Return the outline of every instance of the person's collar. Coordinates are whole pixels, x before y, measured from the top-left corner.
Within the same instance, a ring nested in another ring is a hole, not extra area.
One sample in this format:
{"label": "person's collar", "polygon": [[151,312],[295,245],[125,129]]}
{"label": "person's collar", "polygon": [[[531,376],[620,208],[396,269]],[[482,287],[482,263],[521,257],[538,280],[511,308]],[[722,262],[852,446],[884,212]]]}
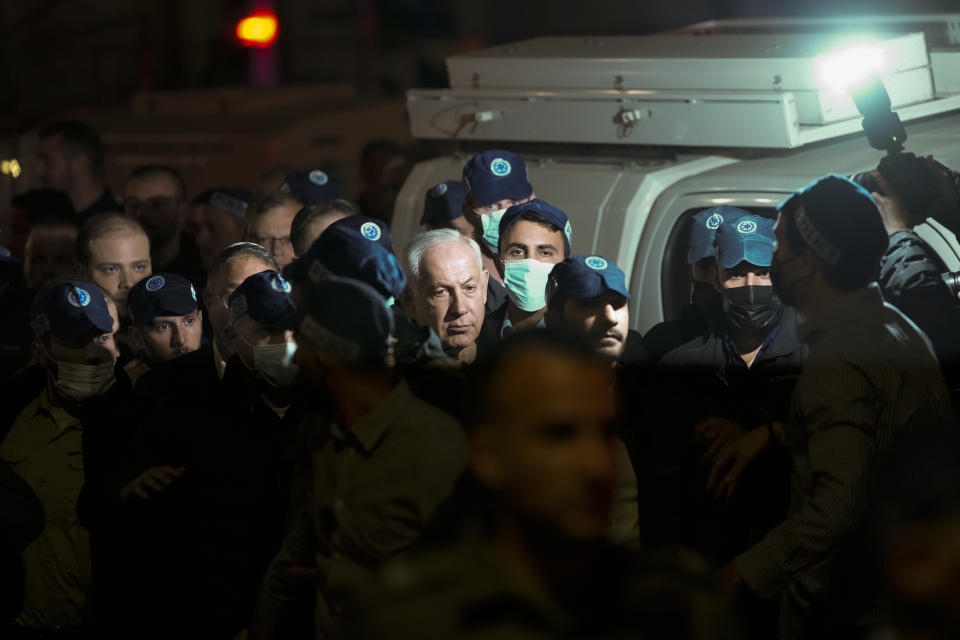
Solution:
{"label": "person's collar", "polygon": [[79,419],[70,412],[65,407],[59,406],[54,406],[48,392],[40,394],[39,402],[37,407],[38,411],[50,419],[56,426],[59,433],[63,433],[69,429],[74,428],[81,428],[82,425]]}
{"label": "person's collar", "polygon": [[813,314],[798,326],[797,333],[799,338],[808,343],[821,331],[833,327],[849,324],[850,318],[860,316],[872,314],[879,314],[883,305],[883,298],[876,283],[872,283],[864,287],[850,292],[842,293],[828,305]]}
{"label": "person's collar", "polygon": [[[783,322],[782,318],[769,332],[762,342],[751,364],[757,362],[773,344],[780,332]],[[728,333],[724,333],[722,337],[723,348],[728,361],[743,361],[738,349],[735,341]]]}
{"label": "person's collar", "polygon": [[377,445],[391,425],[404,410],[412,398],[410,391],[405,381],[400,381],[376,408],[355,424],[346,429],[340,428],[341,433],[349,432],[357,441],[365,453],[369,454]]}
{"label": "person's collar", "polygon": [[[507,311],[504,317],[504,321],[500,331],[500,338],[504,339],[517,332],[518,330],[514,328],[513,324],[510,319],[510,306],[508,306]],[[536,325],[536,328],[541,329],[546,327],[544,316],[541,316]]]}

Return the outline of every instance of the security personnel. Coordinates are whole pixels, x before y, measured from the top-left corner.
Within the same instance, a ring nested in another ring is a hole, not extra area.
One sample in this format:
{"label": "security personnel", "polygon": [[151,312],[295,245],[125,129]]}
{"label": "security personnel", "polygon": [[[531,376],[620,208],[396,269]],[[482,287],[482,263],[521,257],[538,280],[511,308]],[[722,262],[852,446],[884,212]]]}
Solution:
{"label": "security personnel", "polygon": [[[763,465],[756,465],[734,493],[732,485],[708,488],[712,466],[699,463],[702,458],[711,461],[724,454],[720,451],[752,429],[768,430],[787,421],[790,398],[805,351],[797,336],[796,310],[784,306],[774,293],[769,273],[774,246],[773,220],[749,214],[720,224],[716,233],[715,285],[723,298],[723,320],[709,332],[667,353],[656,367],[667,411],[655,424],[672,438],[672,446],[648,449],[654,458],[646,472],[655,474],[663,484],[681,492],[688,508],[678,514],[670,492],[650,491],[662,497],[661,510],[681,516],[680,521],[665,515],[667,541],[689,543],[720,562],[756,540],[785,513],[788,487],[785,462],[772,454]],[[713,494],[733,498],[722,503]]]}
{"label": "security personnel", "polygon": [[[571,256],[553,268],[547,287],[547,312],[544,318],[548,328],[563,328],[584,337],[600,359],[611,364],[618,373],[618,379],[622,382],[621,369],[645,362],[639,333],[629,329],[629,296],[623,272],[614,264],[601,256]],[[624,440],[626,436],[624,428],[619,428],[615,444],[617,459],[617,483],[608,538],[616,542],[636,545],[639,541],[639,516],[637,498],[637,479]]]}
{"label": "security personnel", "polygon": [[413,397],[407,384],[394,376],[392,350],[393,317],[383,297],[369,286],[354,280],[332,277],[314,284],[294,320],[298,349],[296,359],[312,390],[325,392],[331,398],[331,412],[325,426],[325,438],[315,457],[313,492],[267,573],[258,609],[258,637],[276,637],[291,595],[290,567],[301,566],[315,575],[317,636],[327,638],[336,623],[345,588],[358,577],[415,544],[438,505],[448,496],[466,463],[466,442],[460,425],[448,415]]}
{"label": "security personnel", "polygon": [[299,171],[288,174],[278,190],[288,193],[303,206],[334,200],[340,197],[341,189],[340,183],[333,179],[325,172],[318,169],[307,171]]}
{"label": "security personnel", "polygon": [[714,244],[716,229],[726,220],[736,219],[748,213],[727,204],[697,212],[692,218],[687,258],[692,282],[692,302],[676,318],[668,319],[652,327],[643,337],[643,343],[651,361],[655,364],[669,351],[707,332],[719,319],[721,308],[721,299],[715,288],[712,271],[716,263]]}
{"label": "security personnel", "polygon": [[508,208],[500,220],[498,235],[499,246],[496,267],[507,288],[508,300],[498,309],[488,314],[484,324],[484,333],[486,341],[502,339],[515,332],[544,326],[543,317],[546,311],[546,285],[552,268],[571,254],[572,230],[569,220],[563,211],[542,200],[535,199]]}
{"label": "security personnel", "polygon": [[367,640],[416,637],[430,640],[472,638],[661,638],[666,630],[684,640],[730,637],[723,604],[703,577],[661,559],[637,554],[605,540],[615,479],[613,436],[608,424],[615,417],[610,391],[614,379],[608,362],[598,362],[592,349],[575,337],[547,329],[518,334],[498,345],[497,351],[477,369],[473,421],[468,430],[471,453],[469,472],[480,495],[469,503],[472,519],[464,534],[447,546],[411,554],[388,565],[376,581],[357,591],[345,621],[345,637]]}
{"label": "security personnel", "polygon": [[46,517],[43,529],[23,552],[25,571],[25,598],[13,628],[3,634],[43,635],[61,628],[76,631],[84,624],[84,613],[91,582],[90,537],[78,514],[78,499],[85,479],[82,443],[84,432],[115,386],[114,366],[119,353],[112,338],[119,324],[115,307],[93,283],[74,281],[57,284],[40,293],[32,306],[30,324],[35,338],[34,356],[39,365],[23,370],[10,384],[0,426],[0,457],[38,495]]}
{"label": "security personnel", "polygon": [[487,309],[488,313],[500,307],[494,305],[505,298],[505,291],[501,291],[502,277],[496,269],[496,258],[499,252],[499,224],[508,207],[535,199],[536,195],[527,175],[527,170],[522,157],[510,151],[494,149],[483,151],[470,159],[463,168],[462,181],[465,197],[462,207],[464,220],[470,226],[473,239],[478,242],[483,253],[484,266],[490,274]]}
{"label": "security personnel", "polygon": [[137,468],[120,493],[128,514],[126,573],[118,575],[109,609],[121,612],[111,622],[119,625],[140,624],[146,637],[166,637],[175,629],[206,637],[231,637],[247,625],[263,573],[281,541],[290,480],[290,453],[295,435],[285,428],[280,416],[290,397],[289,385],[297,376],[290,360],[296,347],[284,326],[294,309],[287,284],[277,272],[269,270],[250,275],[228,296],[229,317],[222,331],[225,347],[230,353],[223,379],[198,390],[175,385],[166,399],[138,428],[130,457]]}
{"label": "security personnel", "polygon": [[473,228],[467,221],[463,213],[463,206],[465,199],[465,193],[462,181],[456,180],[449,180],[436,185],[427,190],[424,197],[424,207],[420,222],[422,229],[427,230],[446,228],[452,228],[473,239],[474,235]]}

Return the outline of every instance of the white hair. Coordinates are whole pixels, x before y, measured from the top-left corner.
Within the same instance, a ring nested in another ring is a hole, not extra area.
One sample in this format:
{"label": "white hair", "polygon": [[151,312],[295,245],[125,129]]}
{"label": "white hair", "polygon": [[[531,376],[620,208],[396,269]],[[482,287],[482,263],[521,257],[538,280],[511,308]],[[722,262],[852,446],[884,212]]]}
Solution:
{"label": "white hair", "polygon": [[479,246],[474,240],[453,229],[441,228],[420,233],[414,236],[408,244],[404,255],[406,272],[414,279],[419,279],[421,256],[429,249],[446,244],[461,243],[469,247],[476,260],[479,270],[483,270],[482,254]]}

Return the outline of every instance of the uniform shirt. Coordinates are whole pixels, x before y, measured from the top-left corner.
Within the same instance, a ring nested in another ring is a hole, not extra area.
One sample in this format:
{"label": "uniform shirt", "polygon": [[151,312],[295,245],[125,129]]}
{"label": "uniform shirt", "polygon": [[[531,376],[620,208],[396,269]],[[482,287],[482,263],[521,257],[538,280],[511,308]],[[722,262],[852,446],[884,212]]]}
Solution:
{"label": "uniform shirt", "polygon": [[925,428],[933,429],[950,423],[950,406],[945,384],[927,340],[905,316],[884,301],[875,285],[845,295],[801,325],[797,334],[811,347],[791,400],[791,413],[785,441],[793,460],[793,496],[790,516],[734,561],[749,586],[762,596],[783,593],[781,625],[788,638],[797,635],[796,626],[813,603],[828,590],[831,570],[841,538],[856,526],[867,505],[866,491],[872,488],[887,456],[912,432]]}
{"label": "uniform shirt", "polygon": [[77,501],[84,479],[81,445],[82,429],[80,421],[62,408],[52,406],[45,390],[20,413],[0,447],[0,456],[33,490],[41,501],[45,514],[45,525],[40,535],[31,542],[23,554],[26,573],[24,609],[16,620],[17,624],[27,627],[75,627],[80,625],[81,613],[90,585],[89,537],[86,529],[80,524],[77,513]]}
{"label": "uniform shirt", "polygon": [[364,574],[365,570],[379,567],[386,560],[416,542],[438,505],[448,496],[467,461],[467,446],[462,428],[453,418],[414,397],[406,383],[401,381],[370,415],[348,428],[330,423],[324,445],[315,456],[313,493],[269,569],[261,596],[260,613],[269,629],[281,616],[280,608],[290,597],[292,584],[287,577],[288,566],[316,566],[320,576],[316,612],[320,638],[327,634],[338,611],[340,594]]}

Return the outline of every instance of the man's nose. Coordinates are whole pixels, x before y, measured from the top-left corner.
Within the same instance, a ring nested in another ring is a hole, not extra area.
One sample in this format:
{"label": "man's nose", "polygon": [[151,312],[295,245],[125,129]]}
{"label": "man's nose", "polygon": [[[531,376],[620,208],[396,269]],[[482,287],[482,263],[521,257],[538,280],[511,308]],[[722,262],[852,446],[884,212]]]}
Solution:
{"label": "man's nose", "polygon": [[180,328],[176,325],[171,325],[171,336],[170,343],[171,347],[176,348],[180,347],[184,344],[182,336],[180,332]]}

